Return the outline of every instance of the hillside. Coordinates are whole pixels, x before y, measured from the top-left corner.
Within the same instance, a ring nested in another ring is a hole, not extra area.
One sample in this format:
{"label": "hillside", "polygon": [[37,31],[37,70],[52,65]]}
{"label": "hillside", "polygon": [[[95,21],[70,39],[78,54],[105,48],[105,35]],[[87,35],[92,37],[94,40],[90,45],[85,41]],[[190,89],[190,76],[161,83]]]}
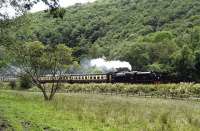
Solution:
{"label": "hillside", "polygon": [[162,72],[172,72],[178,75],[191,78],[197,71],[200,67],[200,17],[200,0],[120,0],[97,0],[97,2],[83,5],[78,4],[74,6],[67,8],[63,19],[59,18],[53,18],[46,12],[42,12],[28,15],[31,23],[18,30],[16,39],[27,41],[39,40],[46,44],[51,44],[64,43],[74,49],[74,56],[80,59],[84,57],[91,58],[95,58],[105,56],[109,59],[119,59],[129,61],[135,70],[150,70]]}

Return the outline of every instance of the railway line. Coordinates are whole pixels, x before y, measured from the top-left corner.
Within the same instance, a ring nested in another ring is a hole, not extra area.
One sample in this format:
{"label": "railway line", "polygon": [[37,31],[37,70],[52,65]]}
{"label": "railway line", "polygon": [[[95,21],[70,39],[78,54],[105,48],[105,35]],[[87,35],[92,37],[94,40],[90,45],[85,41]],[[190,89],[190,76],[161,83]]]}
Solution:
{"label": "railway line", "polygon": [[[118,72],[114,72],[97,74],[74,74],[56,75],[54,76],[50,75],[46,75],[40,76],[38,80],[42,83],[52,83],[56,82],[65,83],[103,83],[154,83],[159,80],[157,79],[160,77],[157,77],[155,73],[151,72],[130,71],[129,71],[122,71]],[[0,77],[0,81],[5,82],[13,81],[17,80],[17,77],[11,76],[8,76],[4,77]]]}

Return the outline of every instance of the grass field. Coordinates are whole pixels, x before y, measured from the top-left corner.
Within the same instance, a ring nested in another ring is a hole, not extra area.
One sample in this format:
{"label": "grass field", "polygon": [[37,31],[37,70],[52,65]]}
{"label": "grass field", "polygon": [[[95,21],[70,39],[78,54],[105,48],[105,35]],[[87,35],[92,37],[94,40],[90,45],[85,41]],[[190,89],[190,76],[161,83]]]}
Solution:
{"label": "grass field", "polygon": [[58,131],[56,130],[65,131],[198,131],[200,128],[200,103],[192,101],[185,101],[166,99],[151,99],[131,97],[111,96],[78,94],[57,94],[54,100],[50,102],[44,102],[40,93],[32,93],[16,91],[0,90],[0,130],[29,131]]}

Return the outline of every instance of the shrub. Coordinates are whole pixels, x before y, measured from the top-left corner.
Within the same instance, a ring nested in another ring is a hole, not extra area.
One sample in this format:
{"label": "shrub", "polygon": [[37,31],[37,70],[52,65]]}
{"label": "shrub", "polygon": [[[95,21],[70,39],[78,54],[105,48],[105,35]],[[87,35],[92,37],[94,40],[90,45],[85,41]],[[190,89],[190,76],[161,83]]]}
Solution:
{"label": "shrub", "polygon": [[9,85],[11,88],[11,89],[15,89],[17,86],[16,81],[11,81],[10,80]]}
{"label": "shrub", "polygon": [[31,78],[27,75],[26,74],[20,77],[20,88],[23,89],[30,89],[32,87],[32,83]]}
{"label": "shrub", "polygon": [[192,97],[200,97],[200,84],[191,84],[187,83],[183,84],[142,84],[98,84],[93,83],[89,84],[64,84],[64,87],[62,87],[65,91],[65,89],[69,91],[76,92],[87,92],[106,93],[125,94],[137,95],[141,95],[141,93],[145,95],[156,96],[166,97],[170,97],[187,98],[191,96]]}

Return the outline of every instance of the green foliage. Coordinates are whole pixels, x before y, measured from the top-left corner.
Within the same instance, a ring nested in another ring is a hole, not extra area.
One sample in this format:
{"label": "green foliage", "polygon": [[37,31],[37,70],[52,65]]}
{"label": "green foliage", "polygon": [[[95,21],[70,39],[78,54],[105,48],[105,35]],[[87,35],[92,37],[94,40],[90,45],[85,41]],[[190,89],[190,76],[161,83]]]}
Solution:
{"label": "green foliage", "polygon": [[50,10],[50,14],[55,18],[59,18],[63,19],[64,15],[66,11],[65,9],[61,8],[55,8]]}
{"label": "green foliage", "polygon": [[[53,17],[50,16],[48,11],[44,12],[40,12],[33,14],[28,14],[27,17],[28,21],[22,24],[27,26],[13,27],[6,31],[6,38],[0,43],[8,44],[14,41],[21,42],[39,41],[47,45],[54,47],[61,43],[73,49],[72,55],[78,60],[80,60],[85,57],[91,58],[95,58],[104,56],[110,59],[117,59],[126,60],[132,64],[134,70],[150,70],[162,72],[175,73],[179,77],[186,79],[199,79],[200,74],[198,70],[198,52],[200,48],[200,21],[199,10],[200,0],[150,0],[99,0],[93,3],[81,5],[79,4],[73,6],[65,9],[59,9],[52,10]],[[188,47],[190,55],[188,55],[184,63],[192,62],[191,65],[181,66],[181,59],[185,59],[184,53],[185,47]],[[187,59],[187,58],[191,56],[191,60]],[[7,36],[9,36],[9,40],[8,42]],[[183,73],[188,71],[188,74]]]}
{"label": "green foliage", "polygon": [[21,68],[26,69],[23,71],[27,71],[27,72],[32,74],[33,73],[29,71],[32,70],[34,70],[37,75],[45,75],[42,73],[46,73],[43,71],[48,70],[59,71],[62,69],[68,68],[66,67],[71,64],[72,60],[71,53],[72,55],[72,50],[63,44],[59,44],[55,46],[44,45],[40,42],[38,41],[34,41],[36,42],[29,42],[25,44],[17,45],[14,47],[12,51],[14,56],[15,56],[14,60]]}
{"label": "green foliage", "polygon": [[0,69],[4,67],[8,64],[8,57],[6,48],[4,46],[0,46]]}
{"label": "green foliage", "polygon": [[[165,67],[166,65],[163,64],[159,64],[159,63],[153,63],[153,64],[148,66],[148,70],[150,70],[150,71],[154,71],[154,72],[168,72],[171,69],[168,69]],[[166,69],[167,69],[167,70]]]}
{"label": "green foliage", "polygon": [[19,82],[20,89],[28,89],[32,88],[32,81],[30,77],[31,76],[24,74],[26,75],[23,75],[20,77]]}
{"label": "green foliage", "polygon": [[198,98],[200,97],[199,90],[200,92],[200,88],[199,84],[195,84],[191,83],[189,84],[183,83],[181,84],[136,84],[66,84],[64,89],[63,87],[63,92],[67,91],[68,92],[77,92],[82,93],[80,92],[95,93],[108,93],[122,95],[147,96],[155,97],[172,98],[185,98],[194,97]]}
{"label": "green foliage", "polygon": [[[32,83],[36,85],[43,93],[45,100],[52,100],[55,94],[60,87],[59,84],[62,81],[59,81],[62,75],[66,72],[68,68],[72,63],[73,60],[71,47],[70,48],[63,44],[58,44],[54,46],[52,45],[44,45],[40,42],[39,41],[36,41],[32,42],[28,42],[24,44],[16,44],[11,51],[13,56],[13,62],[28,76],[26,77],[22,77],[22,88],[26,88],[26,85],[30,84],[30,81],[26,80],[26,78],[31,79]],[[53,76],[57,76],[58,77],[58,81],[53,80],[53,84],[51,86],[51,91],[49,97],[47,93],[45,85],[41,82],[40,77],[45,75],[49,75]]]}
{"label": "green foliage", "polygon": [[174,58],[176,69],[182,79],[188,80],[187,79],[191,80],[193,78],[192,75],[196,74],[194,73],[195,69],[194,70],[194,65],[195,61],[194,63],[195,57],[193,51],[187,46],[185,46],[175,54]]}
{"label": "green foliage", "polygon": [[158,31],[154,33],[152,33],[150,34],[145,37],[144,37],[142,41],[150,42],[154,43],[170,41],[173,39],[173,35],[172,32],[168,31]]}

